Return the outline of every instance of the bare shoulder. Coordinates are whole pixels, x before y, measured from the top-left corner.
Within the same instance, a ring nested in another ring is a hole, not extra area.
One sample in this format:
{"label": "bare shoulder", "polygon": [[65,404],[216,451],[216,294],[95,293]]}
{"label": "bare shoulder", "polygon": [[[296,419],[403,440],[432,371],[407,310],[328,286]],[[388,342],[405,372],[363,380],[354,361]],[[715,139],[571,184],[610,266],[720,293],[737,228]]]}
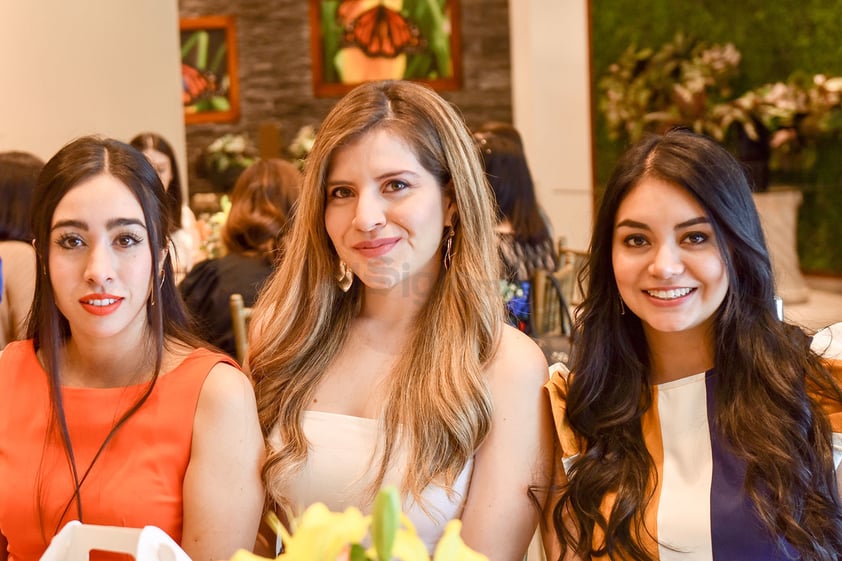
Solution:
{"label": "bare shoulder", "polygon": [[200,397],[200,405],[210,406],[215,409],[220,408],[236,407],[245,403],[250,404],[254,402],[254,392],[252,384],[248,377],[239,369],[227,363],[217,363],[210,371],[203,386]]}
{"label": "bare shoulder", "polygon": [[490,362],[487,370],[489,379],[495,386],[531,388],[535,386],[542,386],[547,382],[549,375],[548,367],[544,354],[538,346],[530,337],[518,330],[508,325],[504,325],[497,350]]}
{"label": "bare shoulder", "polygon": [[210,371],[204,382],[199,396],[194,423],[194,429],[198,435],[206,435],[213,441],[219,442],[228,439],[241,439],[252,433],[259,434],[259,424],[257,418],[257,409],[254,391],[251,382],[241,370],[225,363],[218,363]]}

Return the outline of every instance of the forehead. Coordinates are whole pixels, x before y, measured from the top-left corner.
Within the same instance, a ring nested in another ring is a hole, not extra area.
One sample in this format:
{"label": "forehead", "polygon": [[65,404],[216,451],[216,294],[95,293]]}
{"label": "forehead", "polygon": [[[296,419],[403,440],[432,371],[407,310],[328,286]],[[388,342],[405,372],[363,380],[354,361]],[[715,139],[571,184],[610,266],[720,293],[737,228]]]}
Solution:
{"label": "forehead", "polygon": [[137,219],[145,223],[142,207],[132,191],[122,181],[108,174],[99,174],[80,183],[69,190],[60,201],[55,210],[52,220],[52,225],[61,220],[84,219],[88,222],[96,222],[98,217],[105,221],[116,217]]}
{"label": "forehead", "polygon": [[150,162],[156,167],[170,165],[170,160],[168,156],[162,152],[152,148],[143,149],[143,153]]}
{"label": "forehead", "polygon": [[707,216],[707,212],[688,190],[678,184],[653,177],[644,177],[630,189],[619,205],[615,218],[615,223],[630,218],[648,223],[675,220],[681,221],[690,217]]}
{"label": "forehead", "polygon": [[380,127],[366,132],[358,137],[352,139],[347,143],[337,148],[332,159],[331,168],[336,167],[337,162],[341,164],[349,164],[385,165],[396,159],[401,161],[410,160],[417,164],[419,160],[413,146],[400,134],[386,127]]}

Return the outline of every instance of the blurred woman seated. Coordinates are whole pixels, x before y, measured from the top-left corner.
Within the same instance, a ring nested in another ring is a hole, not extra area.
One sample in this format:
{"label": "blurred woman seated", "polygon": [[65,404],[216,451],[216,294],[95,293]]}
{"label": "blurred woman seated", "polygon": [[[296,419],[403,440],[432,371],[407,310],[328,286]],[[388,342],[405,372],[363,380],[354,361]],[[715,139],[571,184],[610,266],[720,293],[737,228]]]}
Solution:
{"label": "blurred woman seated", "polygon": [[498,209],[498,221],[495,229],[498,238],[500,255],[503,263],[501,282],[501,292],[506,302],[510,323],[531,335],[529,302],[530,282],[535,270],[555,271],[557,263],[557,257],[550,229],[538,204],[531,175],[518,131],[512,125],[496,122],[488,122],[481,126],[473,135],[481,154],[486,176],[494,192]]}
{"label": "blurred woman seated", "polygon": [[31,244],[33,237],[29,222],[32,194],[38,175],[44,165],[43,161],[30,153],[12,151],[0,153],[0,280],[0,349],[4,348],[8,342],[25,338],[26,320],[32,304],[36,277],[35,252]]}
{"label": "blurred woman seated", "polygon": [[193,267],[179,287],[186,304],[197,322],[198,335],[235,357],[235,345],[229,306],[230,294],[241,293],[246,306],[253,305],[260,287],[273,269],[280,236],[286,224],[298,193],[301,176],[298,170],[292,163],[279,159],[259,160],[244,171],[234,186],[231,196],[231,208],[222,232],[222,238],[225,254],[222,258],[204,260]]}

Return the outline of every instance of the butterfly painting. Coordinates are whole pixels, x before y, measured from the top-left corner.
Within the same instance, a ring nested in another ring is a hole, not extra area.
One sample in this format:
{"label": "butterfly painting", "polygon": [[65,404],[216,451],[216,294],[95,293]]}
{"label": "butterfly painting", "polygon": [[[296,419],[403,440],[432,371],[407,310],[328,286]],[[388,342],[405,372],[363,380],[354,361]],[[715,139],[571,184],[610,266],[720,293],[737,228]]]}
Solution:
{"label": "butterfly painting", "polygon": [[391,79],[408,79],[427,83],[436,89],[456,89],[460,86],[461,62],[458,19],[459,8],[457,0],[311,0],[311,47],[314,63],[314,94],[325,96],[339,96],[350,90],[354,85],[368,80]]}
{"label": "butterfly painting", "polygon": [[359,46],[368,57],[380,57],[393,58],[405,52],[416,50],[424,44],[418,27],[399,12],[382,4],[378,4],[351,18],[346,16],[349,11],[346,7],[362,3],[358,0],[346,0],[339,4],[338,17],[340,22],[349,21],[344,27],[343,41],[347,44]]}

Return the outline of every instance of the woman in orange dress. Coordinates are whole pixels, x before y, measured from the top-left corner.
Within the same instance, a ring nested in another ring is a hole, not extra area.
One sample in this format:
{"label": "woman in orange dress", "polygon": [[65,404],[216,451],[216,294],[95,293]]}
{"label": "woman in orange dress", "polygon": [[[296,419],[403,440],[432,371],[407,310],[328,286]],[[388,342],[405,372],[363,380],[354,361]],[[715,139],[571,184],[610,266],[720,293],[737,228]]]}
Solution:
{"label": "woman in orange dress", "polygon": [[36,561],[54,535],[71,519],[90,524],[138,527],[153,525],[164,529],[196,561],[227,558],[239,548],[253,547],[264,498],[259,474],[263,448],[252,387],[246,376],[224,355],[208,351],[188,333],[186,316],[175,286],[168,237],[170,218],[165,190],[153,167],[138,150],[115,140],[86,137],[66,145],[44,167],[34,193],[40,207],[33,214],[37,267],[36,295],[27,340],[8,344],[0,358],[0,560]]}

